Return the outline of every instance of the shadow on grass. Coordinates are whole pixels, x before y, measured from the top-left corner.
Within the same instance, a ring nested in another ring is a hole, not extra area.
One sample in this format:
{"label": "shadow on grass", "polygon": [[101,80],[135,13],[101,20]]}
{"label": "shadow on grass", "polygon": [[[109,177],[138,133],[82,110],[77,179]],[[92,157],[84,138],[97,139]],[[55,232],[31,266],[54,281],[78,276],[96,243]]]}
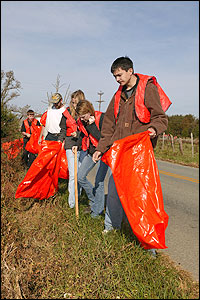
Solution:
{"label": "shadow on grass", "polygon": [[131,242],[135,242],[137,246],[138,245],[141,245],[139,241],[136,236],[135,236],[129,223],[127,222],[129,221],[124,221],[122,222],[121,233],[124,234],[126,237],[127,241],[133,243]]}
{"label": "shadow on grass", "polygon": [[[59,178],[58,181],[59,190],[58,191],[61,197],[64,195],[68,194],[68,182],[70,182],[66,179]],[[86,193],[84,189],[82,189],[81,194],[79,198],[79,203],[83,205],[87,205],[88,207],[89,203],[89,200]]]}
{"label": "shadow on grass", "polygon": [[64,179],[60,178],[58,180],[58,185],[59,189],[58,191],[61,196],[65,194],[66,194],[66,193],[68,190],[68,179]]}
{"label": "shadow on grass", "polygon": [[80,204],[88,206],[89,204],[89,200],[87,195],[84,189],[82,189],[81,194],[79,201]]}

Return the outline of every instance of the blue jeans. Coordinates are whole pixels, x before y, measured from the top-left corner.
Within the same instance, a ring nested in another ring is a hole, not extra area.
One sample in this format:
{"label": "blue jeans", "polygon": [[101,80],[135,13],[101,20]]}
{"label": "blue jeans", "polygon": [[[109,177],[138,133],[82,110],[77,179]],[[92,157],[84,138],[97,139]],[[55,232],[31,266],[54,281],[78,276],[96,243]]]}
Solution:
{"label": "blue jeans", "polygon": [[[67,159],[68,165],[69,174],[68,189],[69,194],[68,201],[69,207],[71,208],[75,207],[75,185],[74,168],[74,155],[71,149],[67,149],[66,152]],[[80,164],[81,164],[79,159],[80,155],[80,151],[77,151],[77,174],[80,166]],[[78,194],[80,197],[80,187],[78,184]]]}
{"label": "blue jeans", "polygon": [[86,151],[81,150],[80,153],[79,162],[80,160],[81,164],[84,158],[88,153],[87,149]]}
{"label": "blue jeans", "polygon": [[95,179],[95,186],[93,187],[92,183],[87,179],[87,175],[96,164],[93,162],[92,157],[91,155],[87,154],[84,158],[79,169],[78,176],[78,181],[80,185],[85,191],[87,195],[89,200],[89,204],[91,208],[91,217],[95,217],[101,214],[104,210],[105,201],[104,186],[104,182],[108,168],[108,167],[104,162],[100,161],[97,164],[97,171]]}
{"label": "blue jeans", "polygon": [[112,230],[113,228],[117,229],[121,229],[121,225],[123,218],[126,218],[126,216],[120,200],[118,195],[113,177],[113,175],[112,174],[109,178],[108,187],[108,191],[105,216],[105,222],[104,222],[106,231],[107,230]]}

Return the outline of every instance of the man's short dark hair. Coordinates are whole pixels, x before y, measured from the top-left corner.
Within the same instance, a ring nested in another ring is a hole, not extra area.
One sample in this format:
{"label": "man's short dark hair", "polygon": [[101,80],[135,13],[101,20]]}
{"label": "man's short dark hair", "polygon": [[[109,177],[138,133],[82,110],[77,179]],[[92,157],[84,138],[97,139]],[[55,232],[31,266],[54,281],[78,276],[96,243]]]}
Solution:
{"label": "man's short dark hair", "polygon": [[30,110],[27,111],[27,115],[32,114],[34,114],[34,111],[30,109]]}
{"label": "man's short dark hair", "polygon": [[111,72],[113,75],[114,71],[115,71],[120,68],[123,70],[128,71],[131,67],[133,70],[133,74],[134,72],[133,63],[131,59],[129,57],[125,56],[126,57],[120,57],[116,59],[113,63],[111,67]]}

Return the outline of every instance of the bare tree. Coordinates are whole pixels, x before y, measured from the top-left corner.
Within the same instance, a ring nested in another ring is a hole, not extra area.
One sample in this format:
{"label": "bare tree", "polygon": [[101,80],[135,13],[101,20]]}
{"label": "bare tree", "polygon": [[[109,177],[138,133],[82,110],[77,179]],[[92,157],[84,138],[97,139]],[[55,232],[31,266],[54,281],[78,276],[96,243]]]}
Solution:
{"label": "bare tree", "polygon": [[32,106],[28,105],[27,105],[23,107],[19,107],[15,105],[11,105],[10,108],[11,111],[15,113],[18,117],[20,119],[25,119],[27,116],[27,112],[30,108]]}
{"label": "bare tree", "polygon": [[[62,87],[66,84],[65,83],[61,84],[60,81],[61,76],[58,74],[56,79],[56,83],[54,84],[52,84],[55,89],[55,92],[59,92],[59,91],[61,88]],[[70,96],[70,92],[69,90],[70,86],[69,84],[66,90],[65,94],[63,98],[63,102],[64,104],[67,103],[68,100]],[[47,101],[49,102],[43,101],[42,102],[47,104],[50,105],[50,101],[53,93],[51,92],[50,96],[48,92],[47,93]]]}
{"label": "bare tree", "polygon": [[1,137],[5,138],[8,137],[13,138],[18,135],[19,120],[16,115],[14,115],[8,104],[12,100],[17,97],[20,96],[21,83],[17,80],[15,78],[14,73],[13,71],[5,72],[1,69]]}
{"label": "bare tree", "polygon": [[56,90],[57,93],[61,87],[65,85],[65,84],[60,85],[60,77],[61,77],[58,73],[57,77],[56,82],[55,84],[51,84],[54,86]]}
{"label": "bare tree", "polygon": [[22,89],[21,84],[18,80],[15,79],[14,73],[13,71],[5,72],[2,69],[1,72],[1,105],[4,106],[11,100],[19,96],[20,96],[19,90]]}

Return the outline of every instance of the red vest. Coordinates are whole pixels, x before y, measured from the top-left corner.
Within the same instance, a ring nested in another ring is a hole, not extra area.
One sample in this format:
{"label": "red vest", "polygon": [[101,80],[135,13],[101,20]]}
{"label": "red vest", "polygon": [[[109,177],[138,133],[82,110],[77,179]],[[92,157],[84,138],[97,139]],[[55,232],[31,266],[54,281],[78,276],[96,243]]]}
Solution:
{"label": "red vest", "polygon": [[40,123],[44,126],[46,125],[47,113],[47,111],[45,111],[42,115],[40,119]]}
{"label": "red vest", "polygon": [[[135,101],[135,111],[137,116],[141,122],[145,123],[149,123],[150,121],[150,113],[148,109],[146,107],[144,103],[144,99],[145,91],[148,80],[152,79],[153,80],[153,84],[157,87],[160,98],[161,105],[164,112],[168,109],[172,102],[171,102],[158,83],[155,77],[153,76],[144,75],[140,74],[135,74],[138,75],[139,79],[140,79],[136,90]],[[114,114],[116,120],[117,122],[117,118],[119,110],[119,106],[122,88],[122,86],[119,86],[119,88],[115,95]]]}
{"label": "red vest", "polygon": [[[81,120],[79,119],[78,118],[78,123],[77,121],[79,128],[79,130],[83,132],[85,136],[84,137],[82,140],[82,148],[85,152],[88,149],[89,145],[89,139],[93,145],[96,147],[97,147],[98,143],[98,140],[91,135],[90,133],[89,135],[83,124]],[[98,129],[100,129],[99,126],[100,119],[102,112],[98,111],[95,111],[95,123]]]}
{"label": "red vest", "polygon": [[24,122],[26,133],[31,134],[29,133],[33,131],[33,129],[32,124],[37,125],[37,119],[34,118],[31,124],[31,126],[29,126],[28,119],[25,119]]}
{"label": "red vest", "polygon": [[68,107],[63,113],[63,114],[66,118],[66,128],[67,126],[66,136],[71,136],[71,133],[76,132],[78,127],[76,121],[71,115],[68,110]]}

